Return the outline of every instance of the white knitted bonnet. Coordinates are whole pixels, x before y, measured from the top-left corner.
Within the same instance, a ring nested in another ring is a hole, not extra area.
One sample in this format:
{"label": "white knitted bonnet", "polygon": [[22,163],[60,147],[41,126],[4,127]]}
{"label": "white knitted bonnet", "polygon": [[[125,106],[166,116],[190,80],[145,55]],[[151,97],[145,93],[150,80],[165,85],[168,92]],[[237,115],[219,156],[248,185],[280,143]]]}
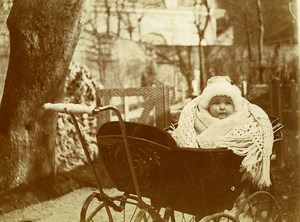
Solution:
{"label": "white knitted bonnet", "polygon": [[202,92],[199,99],[199,104],[202,108],[207,109],[208,109],[209,103],[212,98],[216,96],[227,96],[231,98],[233,102],[235,110],[235,111],[239,110],[242,103],[242,98],[240,89],[235,85],[231,84],[231,79],[227,76],[215,76],[208,79],[206,86]]}

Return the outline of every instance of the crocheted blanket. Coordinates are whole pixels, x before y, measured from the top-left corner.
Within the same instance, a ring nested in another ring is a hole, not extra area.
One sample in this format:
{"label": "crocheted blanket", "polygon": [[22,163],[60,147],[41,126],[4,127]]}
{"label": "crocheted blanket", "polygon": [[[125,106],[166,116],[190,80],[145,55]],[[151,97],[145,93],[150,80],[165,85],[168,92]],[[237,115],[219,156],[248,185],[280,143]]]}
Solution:
{"label": "crocheted blanket", "polygon": [[200,148],[224,148],[231,149],[236,155],[245,156],[241,164],[241,168],[244,172],[244,179],[248,178],[260,188],[271,185],[270,176],[270,157],[272,153],[273,141],[273,132],[272,125],[267,114],[262,109],[256,105],[252,104],[243,98],[241,109],[224,119],[219,119],[211,116],[208,111],[198,106],[199,96],[187,104],[183,109],[179,119],[177,128],[170,132],[179,147]]}

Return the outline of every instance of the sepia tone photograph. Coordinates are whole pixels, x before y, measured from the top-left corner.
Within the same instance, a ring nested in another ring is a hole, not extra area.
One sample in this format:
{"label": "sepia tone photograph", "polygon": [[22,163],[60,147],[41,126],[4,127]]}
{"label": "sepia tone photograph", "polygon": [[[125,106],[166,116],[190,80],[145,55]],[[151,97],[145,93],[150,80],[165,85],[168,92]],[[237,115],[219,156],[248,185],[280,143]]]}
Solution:
{"label": "sepia tone photograph", "polygon": [[182,222],[300,222],[300,48],[299,41],[300,5],[299,0],[52,0],[0,0],[0,221],[8,222]]}

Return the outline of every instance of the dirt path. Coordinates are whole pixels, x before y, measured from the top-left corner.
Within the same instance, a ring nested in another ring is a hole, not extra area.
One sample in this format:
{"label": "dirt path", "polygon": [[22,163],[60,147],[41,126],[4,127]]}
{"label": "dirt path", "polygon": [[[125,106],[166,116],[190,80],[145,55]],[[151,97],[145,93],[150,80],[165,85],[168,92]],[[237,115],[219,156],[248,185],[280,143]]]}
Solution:
{"label": "dirt path", "polygon": [[93,188],[83,188],[74,191],[61,197],[51,200],[40,203],[34,204],[21,209],[19,209],[0,215],[0,221],[11,222],[37,222],[35,221],[52,222],[56,221],[59,222],[72,222],[79,221],[80,216],[80,212],[82,204],[87,196],[95,189]]}
{"label": "dirt path", "polygon": [[[94,188],[82,188],[73,191],[61,197],[51,200],[31,205],[21,209],[14,210],[10,212],[0,215],[0,221],[11,222],[75,222],[80,220],[80,214],[82,205],[88,196],[92,193],[98,191]],[[138,211],[135,211],[135,206],[127,205],[125,212],[125,221],[132,221],[132,216],[136,217]],[[101,211],[97,215],[95,221],[104,222],[108,222],[107,215],[105,211]],[[124,212],[119,213],[113,210],[113,218],[115,222],[123,222]],[[112,196],[120,195],[121,193],[115,189],[105,189],[104,191],[107,195]],[[176,221],[181,221],[182,214],[177,212],[175,214]],[[90,209],[97,206],[98,202],[92,202],[89,206]],[[189,215],[185,215],[185,220],[189,220],[193,217]]]}

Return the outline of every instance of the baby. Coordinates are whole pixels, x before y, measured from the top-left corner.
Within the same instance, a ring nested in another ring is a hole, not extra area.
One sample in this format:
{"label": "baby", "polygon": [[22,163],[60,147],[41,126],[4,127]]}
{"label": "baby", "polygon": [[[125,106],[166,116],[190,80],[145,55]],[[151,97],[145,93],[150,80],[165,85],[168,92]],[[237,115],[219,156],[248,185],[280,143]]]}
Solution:
{"label": "baby", "polygon": [[272,153],[273,139],[273,132],[272,125],[267,115],[261,108],[256,105],[251,103],[241,96],[241,92],[237,86],[232,84],[229,76],[216,76],[209,79],[201,95],[195,98],[184,107],[180,115],[177,128],[172,133],[173,138],[175,139],[179,147],[202,148],[225,148],[230,149],[237,155],[245,156],[242,162],[242,167],[245,172],[245,176],[249,178],[260,187],[271,185],[270,176],[270,157]]}

